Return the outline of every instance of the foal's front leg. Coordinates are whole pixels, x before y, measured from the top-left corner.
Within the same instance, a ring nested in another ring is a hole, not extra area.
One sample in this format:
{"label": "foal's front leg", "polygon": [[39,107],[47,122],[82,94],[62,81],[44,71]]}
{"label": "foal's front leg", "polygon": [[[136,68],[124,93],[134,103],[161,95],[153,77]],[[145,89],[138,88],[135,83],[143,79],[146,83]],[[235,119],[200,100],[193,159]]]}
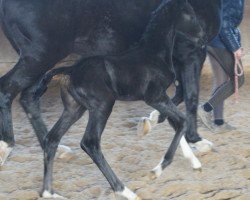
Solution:
{"label": "foal's front leg", "polygon": [[181,145],[183,149],[184,156],[190,159],[191,163],[192,163],[193,167],[200,168],[201,166],[200,162],[198,160],[193,154],[189,146],[188,146],[184,137],[184,132],[185,134],[186,128],[185,118],[184,116],[177,108],[172,102],[169,98],[169,97],[164,94],[160,99],[153,102],[147,103],[154,108],[159,111],[160,115],[159,116],[158,123],[163,122],[167,117],[174,128],[176,132],[172,142],[168,150],[162,160],[152,171],[152,178],[156,178],[160,176],[161,175],[163,170],[172,162],[174,155],[179,143],[180,143],[181,140]]}
{"label": "foal's front leg", "polygon": [[[194,154],[192,150],[187,142],[185,137],[183,135],[180,141],[180,144],[184,157],[188,159],[190,161],[191,165],[194,170],[200,170],[201,168],[201,164],[197,157]],[[151,130],[153,126],[157,125],[159,123],[159,119],[161,115],[158,110],[154,110],[150,115],[149,118],[144,118],[143,124],[139,123],[138,126],[143,126],[143,128],[142,127],[138,127],[138,130],[141,130],[143,129],[147,131],[142,133],[145,135]],[[171,125],[171,119],[168,119]],[[140,131],[138,131],[138,134],[142,134]]]}
{"label": "foal's front leg", "polygon": [[140,200],[140,199],[136,194],[126,187],[123,184],[118,178],[113,171],[103,156],[100,144],[101,139],[101,135],[106,124],[108,118],[111,112],[113,105],[114,101],[113,104],[109,103],[105,105],[100,103],[98,108],[90,111],[88,124],[83,138],[81,142],[81,146],[84,151],[88,154],[98,167],[106,178],[110,184],[114,192],[119,195],[124,197],[129,200]]}

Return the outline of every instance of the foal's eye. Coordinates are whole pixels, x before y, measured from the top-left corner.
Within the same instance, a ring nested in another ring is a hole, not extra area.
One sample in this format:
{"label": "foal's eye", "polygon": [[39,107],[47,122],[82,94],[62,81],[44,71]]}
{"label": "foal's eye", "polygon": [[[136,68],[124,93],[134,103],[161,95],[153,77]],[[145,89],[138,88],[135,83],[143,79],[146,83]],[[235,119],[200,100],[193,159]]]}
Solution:
{"label": "foal's eye", "polygon": [[193,15],[186,13],[185,13],[181,16],[183,16],[184,20],[189,21],[193,21],[195,19]]}

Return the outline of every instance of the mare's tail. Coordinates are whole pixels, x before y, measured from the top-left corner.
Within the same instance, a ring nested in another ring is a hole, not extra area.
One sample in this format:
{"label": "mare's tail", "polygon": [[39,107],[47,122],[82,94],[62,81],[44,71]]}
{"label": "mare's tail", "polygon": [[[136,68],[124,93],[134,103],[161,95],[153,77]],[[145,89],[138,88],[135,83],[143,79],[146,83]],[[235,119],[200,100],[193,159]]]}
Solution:
{"label": "mare's tail", "polygon": [[37,100],[38,99],[46,92],[47,88],[47,86],[53,77],[54,76],[58,74],[62,74],[66,75],[70,73],[72,71],[72,67],[61,67],[49,71],[44,75],[43,75],[41,79],[37,85],[34,91],[33,98]]}

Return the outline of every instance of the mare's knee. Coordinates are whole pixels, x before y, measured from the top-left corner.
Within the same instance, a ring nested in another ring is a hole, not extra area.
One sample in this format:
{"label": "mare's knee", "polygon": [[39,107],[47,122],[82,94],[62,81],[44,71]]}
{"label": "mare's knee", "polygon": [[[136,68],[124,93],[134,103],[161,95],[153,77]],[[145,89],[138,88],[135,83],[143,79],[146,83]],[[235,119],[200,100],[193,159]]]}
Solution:
{"label": "mare's knee", "polygon": [[190,94],[187,94],[187,97],[185,101],[186,105],[186,109],[190,112],[192,113],[196,113],[198,105],[198,92],[187,92]]}

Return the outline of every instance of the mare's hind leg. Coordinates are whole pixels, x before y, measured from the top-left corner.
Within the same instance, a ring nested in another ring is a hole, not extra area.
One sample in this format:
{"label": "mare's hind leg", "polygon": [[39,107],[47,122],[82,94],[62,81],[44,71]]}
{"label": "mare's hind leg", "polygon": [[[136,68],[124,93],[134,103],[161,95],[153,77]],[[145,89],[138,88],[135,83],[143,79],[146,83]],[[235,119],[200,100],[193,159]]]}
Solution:
{"label": "mare's hind leg", "polygon": [[66,90],[62,89],[62,98],[64,106],[64,110],[60,118],[46,136],[44,140],[44,177],[43,184],[42,197],[46,198],[59,197],[61,197],[60,196],[54,193],[52,187],[52,181],[53,163],[57,148],[60,141],[62,137],[67,131],[83,114],[86,110],[86,108],[78,104]]}
{"label": "mare's hind leg", "polygon": [[43,149],[44,149],[44,145],[43,140],[45,135],[48,133],[47,128],[41,116],[40,108],[40,104],[39,99],[34,99],[33,96],[33,92],[35,88],[35,86],[33,86],[26,89],[21,93],[20,102],[28,118],[34,129],[37,136],[39,142],[42,148]]}
{"label": "mare's hind leg", "polygon": [[[0,139],[0,165],[2,165],[9,154],[11,149],[15,143],[13,131],[11,111],[11,107],[13,99],[22,91],[24,91],[23,96],[23,102],[27,95],[30,91],[26,88],[29,88],[48,70],[53,67],[59,58],[59,56],[51,58],[51,55],[45,54],[43,56],[38,53],[33,52],[29,54],[31,56],[21,57],[16,65],[7,74],[0,78]],[[64,57],[62,54],[60,58]],[[37,56],[40,59],[36,59]],[[23,106],[25,104],[22,102]],[[35,105],[33,104],[31,107]]]}
{"label": "mare's hind leg", "polygon": [[[7,156],[6,152],[6,148],[1,148],[1,143],[10,148],[14,146],[14,139],[11,115],[11,105],[13,100],[17,94],[33,85],[47,70],[51,69],[54,65],[68,54],[71,48],[71,42],[66,33],[65,39],[63,31],[60,38],[59,36],[56,41],[54,36],[48,33],[49,29],[48,29],[40,23],[36,23],[39,16],[37,13],[22,13],[22,10],[15,10],[15,16],[12,9],[13,5],[18,7],[19,2],[11,1],[10,4],[6,4],[6,11],[3,23],[3,27],[7,36],[11,43],[20,54],[20,58],[17,64],[7,74],[0,78],[0,129],[0,160],[2,159],[1,165]],[[28,20],[22,20],[17,16],[25,15]]]}
{"label": "mare's hind leg", "polygon": [[110,184],[114,192],[124,197],[129,200],[139,200],[140,198],[133,192],[124,186],[123,184],[118,178],[112,170],[111,168],[105,159],[102,153],[100,142],[101,142],[101,136],[109,116],[112,110],[113,105],[114,101],[110,102],[112,101],[104,103],[104,102],[100,103],[98,108],[92,109],[89,114],[89,119],[87,127],[83,138],[81,142],[81,146],[84,151],[88,154],[98,167],[106,178]]}
{"label": "mare's hind leg", "polygon": [[[191,150],[187,144],[186,146],[184,135],[186,128],[185,118],[184,116],[177,108],[169,98],[168,96],[164,94],[161,98],[156,101],[152,102],[147,102],[148,104],[160,112],[158,121],[159,123],[163,122],[167,117],[174,128],[176,132],[174,137],[169,148],[159,165],[152,170],[153,175],[152,178],[155,178],[160,176],[163,170],[164,169],[172,162],[174,155],[180,141],[183,148],[183,150],[185,157],[188,157],[188,155],[191,151]],[[200,164],[199,162],[196,164]],[[189,148],[187,149],[184,148]]]}
{"label": "mare's hind leg", "polygon": [[[43,63],[32,58],[20,58],[18,62],[13,69],[8,72],[7,74],[0,78],[0,123],[1,127],[0,132],[0,165],[2,165],[9,154],[11,149],[14,145],[15,141],[14,140],[13,128],[12,123],[11,108],[12,102],[16,95],[26,88],[30,87],[30,86],[36,82],[41,75],[47,71],[48,67],[44,67]],[[50,65],[47,62],[48,66],[52,67],[54,63]]]}

